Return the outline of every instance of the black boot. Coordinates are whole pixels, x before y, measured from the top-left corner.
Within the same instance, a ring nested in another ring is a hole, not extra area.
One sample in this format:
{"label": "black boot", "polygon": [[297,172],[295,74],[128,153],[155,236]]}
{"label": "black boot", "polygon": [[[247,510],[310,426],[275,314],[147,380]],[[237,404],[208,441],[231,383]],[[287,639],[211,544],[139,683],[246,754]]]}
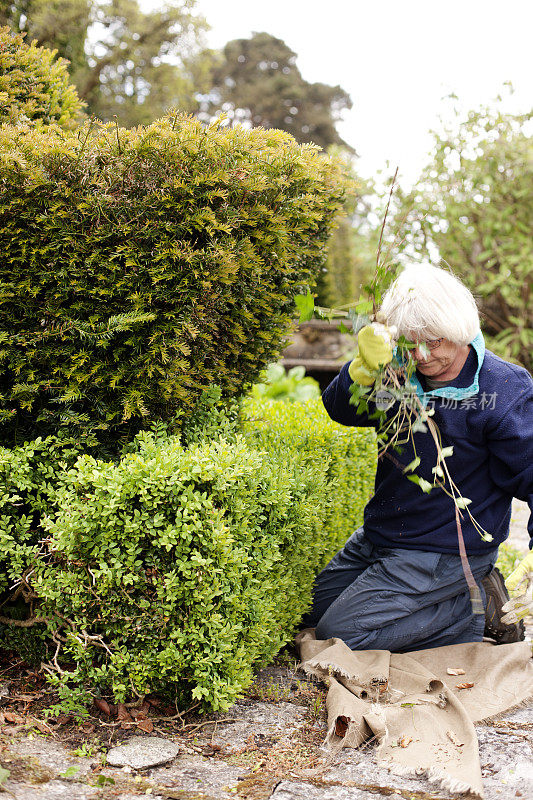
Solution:
{"label": "black boot", "polygon": [[501,622],[502,612],[502,606],[510,599],[502,574],[495,566],[490,573],[481,581],[486,594],[485,623],[484,636],[495,640],[497,644],[506,644],[524,640],[525,636],[524,622],[520,619],[517,623],[505,624]]}

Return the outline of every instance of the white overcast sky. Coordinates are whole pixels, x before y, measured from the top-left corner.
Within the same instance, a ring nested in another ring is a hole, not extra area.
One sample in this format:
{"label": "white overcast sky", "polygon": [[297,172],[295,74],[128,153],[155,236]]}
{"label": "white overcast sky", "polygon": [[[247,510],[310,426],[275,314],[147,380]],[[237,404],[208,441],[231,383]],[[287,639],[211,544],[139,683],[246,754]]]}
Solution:
{"label": "white overcast sky", "polygon": [[353,107],[339,126],[340,135],[361,155],[357,166],[363,176],[373,176],[390,162],[392,172],[397,164],[406,184],[415,180],[431,147],[430,129],[438,126],[439,116],[450,118],[452,105],[443,101],[443,97],[453,92],[459,96],[461,107],[474,108],[495,98],[507,80],[512,82],[516,94],[506,102],[508,110],[525,111],[533,107],[533,0],[197,0],[197,7],[211,26],[207,44],[220,49],[229,39],[249,37],[253,31],[265,31],[284,40],[298,56],[297,63],[305,80],[341,85],[352,97]]}

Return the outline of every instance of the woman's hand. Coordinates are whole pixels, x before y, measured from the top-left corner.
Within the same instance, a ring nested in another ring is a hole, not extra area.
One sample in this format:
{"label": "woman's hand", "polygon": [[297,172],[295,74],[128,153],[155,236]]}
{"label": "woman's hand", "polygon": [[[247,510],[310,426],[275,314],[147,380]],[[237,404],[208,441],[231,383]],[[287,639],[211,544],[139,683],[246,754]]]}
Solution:
{"label": "woman's hand", "polygon": [[515,623],[520,619],[529,615],[533,614],[533,551],[530,551],[506,580],[505,584],[512,598],[502,606],[502,611],[506,612],[501,621],[505,624]]}
{"label": "woman's hand", "polygon": [[388,326],[375,322],[370,325],[363,327],[358,334],[358,341],[359,353],[349,366],[349,374],[353,381],[361,385],[370,386],[375,380],[375,372],[381,367],[385,366],[392,360],[394,340],[397,328]]}

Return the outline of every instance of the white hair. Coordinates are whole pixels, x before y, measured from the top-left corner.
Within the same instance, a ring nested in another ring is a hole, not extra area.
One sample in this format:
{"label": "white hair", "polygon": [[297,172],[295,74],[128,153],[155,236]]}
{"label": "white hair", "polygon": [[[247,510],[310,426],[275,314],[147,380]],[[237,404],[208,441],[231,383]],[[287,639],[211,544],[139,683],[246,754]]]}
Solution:
{"label": "white hair", "polygon": [[405,267],[384,295],[380,309],[377,315],[377,320],[390,326],[395,324],[399,334],[413,341],[429,341],[440,338],[444,338],[456,344],[466,345],[472,341],[480,330],[479,314],[474,297],[464,284],[449,271],[426,264],[412,264]]}

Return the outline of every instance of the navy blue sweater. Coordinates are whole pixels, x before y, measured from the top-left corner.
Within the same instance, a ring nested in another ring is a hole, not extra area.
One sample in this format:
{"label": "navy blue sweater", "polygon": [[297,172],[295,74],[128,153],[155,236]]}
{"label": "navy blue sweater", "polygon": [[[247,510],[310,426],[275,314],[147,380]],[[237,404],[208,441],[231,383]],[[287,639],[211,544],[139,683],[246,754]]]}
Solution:
{"label": "navy blue sweater", "polygon": [[[464,510],[462,524],[467,553],[481,553],[498,546],[508,536],[512,497],[526,500],[533,512],[533,381],[527,370],[507,362],[485,349],[482,335],[478,335],[471,345],[469,355],[459,375],[447,387],[426,392],[423,376],[418,373],[414,382],[423,404],[434,408],[433,418],[441,433],[443,446],[453,445],[453,455],[446,459],[452,478],[463,496],[472,500],[469,508],[474,518],[493,538],[492,542],[484,542]],[[426,494],[402,473],[402,467],[413,461],[414,453],[411,442],[400,455],[391,450],[392,459],[386,455],[378,460],[374,494],[364,510],[364,533],[375,545],[449,553],[459,552],[453,501],[439,487]],[[354,406],[349,404],[351,379],[348,373],[349,362],[323,392],[323,401],[330,418],[342,424],[352,426],[371,426],[376,424],[364,414],[358,415]],[[422,460],[415,473],[433,483],[432,469],[436,463],[436,449],[430,433],[419,432],[414,434],[417,454]],[[533,513],[529,518],[530,547],[533,547]]]}

